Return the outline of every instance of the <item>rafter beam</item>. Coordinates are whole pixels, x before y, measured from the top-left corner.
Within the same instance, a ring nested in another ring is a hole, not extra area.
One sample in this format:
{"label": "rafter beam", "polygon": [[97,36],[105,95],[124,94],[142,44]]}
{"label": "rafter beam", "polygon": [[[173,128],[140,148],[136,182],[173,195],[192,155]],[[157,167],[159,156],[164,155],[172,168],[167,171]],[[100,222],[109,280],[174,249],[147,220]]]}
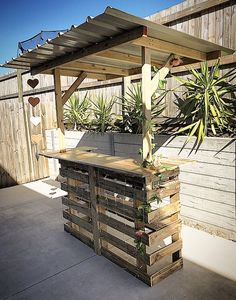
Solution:
{"label": "rafter beam", "polygon": [[[107,58],[114,60],[137,64],[141,65],[142,61],[142,58],[139,56],[121,52],[111,50],[107,50],[96,54],[96,56]],[[152,59],[151,61],[152,65],[157,66],[162,66],[163,64],[163,62],[158,60]]]}
{"label": "rafter beam", "polygon": [[132,42],[135,45],[137,45],[145,47],[162,52],[169,53],[173,53],[180,56],[195,59],[199,61],[204,61],[208,58],[207,57],[206,53],[201,51],[196,50],[182,46],[174,44],[175,43],[168,42],[154,38],[146,36],[143,36],[139,38]]}
{"label": "rafter beam", "polygon": [[41,73],[46,70],[49,69],[55,68],[64,64],[84,57],[90,55],[100,52],[125,43],[130,42],[142,36],[145,31],[146,27],[142,26],[140,27],[139,27],[129,31],[107,39],[103,41],[81,49],[81,48],[69,54],[67,53],[64,55],[60,57],[54,59],[46,63],[41,64],[31,69],[31,74],[34,75]]}
{"label": "rafter beam", "polygon": [[60,152],[64,152],[65,150],[65,133],[63,113],[62,95],[60,71],[59,69],[55,69],[53,74],[54,76],[55,95],[56,109],[57,124],[59,135],[59,148]]}
{"label": "rafter beam", "polygon": [[117,67],[113,67],[105,65],[103,65],[92,63],[87,63],[75,61],[64,65],[63,66],[64,69],[73,70],[83,71],[92,73],[109,74],[117,75],[122,76],[128,76],[129,74],[129,70],[127,69],[122,69]]}
{"label": "rafter beam", "polygon": [[86,72],[82,72],[78,77],[63,95],[62,98],[62,105],[64,105],[70,97],[75,91],[87,76]]}

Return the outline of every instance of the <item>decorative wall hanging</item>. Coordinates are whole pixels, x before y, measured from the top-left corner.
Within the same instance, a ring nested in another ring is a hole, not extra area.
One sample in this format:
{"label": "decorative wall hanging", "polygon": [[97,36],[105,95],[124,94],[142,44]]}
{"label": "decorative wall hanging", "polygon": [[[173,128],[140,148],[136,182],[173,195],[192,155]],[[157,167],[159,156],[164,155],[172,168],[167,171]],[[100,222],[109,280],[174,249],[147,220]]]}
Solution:
{"label": "decorative wall hanging", "polygon": [[36,135],[32,135],[31,138],[32,143],[37,144],[42,140],[42,134],[34,134]]}
{"label": "decorative wall hanging", "polygon": [[30,118],[30,122],[35,126],[38,126],[36,125],[40,124],[41,120],[41,117],[39,117],[31,116]]}
{"label": "decorative wall hanging", "polygon": [[34,89],[39,83],[39,80],[37,79],[28,79],[27,82],[28,85]]}
{"label": "decorative wall hanging", "polygon": [[28,101],[34,108],[40,101],[41,100],[37,97],[29,97]]}

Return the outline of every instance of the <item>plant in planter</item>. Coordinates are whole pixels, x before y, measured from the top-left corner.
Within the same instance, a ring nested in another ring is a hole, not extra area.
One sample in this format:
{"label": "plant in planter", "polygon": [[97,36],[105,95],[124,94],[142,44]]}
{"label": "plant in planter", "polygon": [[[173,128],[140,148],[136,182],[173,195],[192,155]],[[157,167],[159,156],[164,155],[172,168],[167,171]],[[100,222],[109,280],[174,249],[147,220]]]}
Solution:
{"label": "plant in planter", "polygon": [[[138,85],[133,85],[125,97],[118,99],[122,100],[123,110],[123,119],[116,124],[121,128],[121,132],[126,132],[136,134],[142,133],[142,125],[145,118],[144,115],[142,105],[142,93],[141,84],[136,84]],[[152,120],[150,124],[149,123],[150,129],[151,127],[154,132],[157,121],[157,116],[158,118],[165,108],[165,106],[162,101],[166,95],[166,90],[159,95],[155,93],[152,96]]]}
{"label": "plant in planter", "polygon": [[74,131],[75,130],[79,130],[83,129],[87,127],[89,122],[89,113],[90,103],[86,93],[84,97],[81,99],[74,95],[70,97],[70,98],[67,102],[64,107],[64,119],[67,124],[73,126]]}
{"label": "plant in planter", "polygon": [[210,68],[207,63],[202,63],[200,71],[192,69],[190,70],[191,78],[183,79],[178,77],[174,77],[181,83],[181,86],[185,88],[185,91],[182,98],[178,97],[177,101],[177,105],[179,109],[179,116],[178,114],[177,119],[180,129],[174,134],[178,134],[183,132],[187,132],[188,136],[186,143],[190,140],[193,135],[197,135],[197,146],[199,146],[205,137],[210,134],[216,135],[218,133],[222,133],[226,132],[231,133],[236,133],[235,120],[236,122],[235,113],[236,103],[234,99],[230,98],[231,93],[236,92],[236,85],[231,82],[236,76],[236,69],[231,70],[224,75],[220,75],[219,60],[214,66]]}
{"label": "plant in planter", "polygon": [[94,131],[103,133],[110,129],[114,126],[114,119],[115,113],[112,113],[112,109],[115,102],[114,98],[109,99],[105,98],[102,94],[95,99],[95,101],[91,100],[91,104],[92,102],[93,106],[91,109],[93,113],[94,117],[94,118],[91,122],[91,126]]}

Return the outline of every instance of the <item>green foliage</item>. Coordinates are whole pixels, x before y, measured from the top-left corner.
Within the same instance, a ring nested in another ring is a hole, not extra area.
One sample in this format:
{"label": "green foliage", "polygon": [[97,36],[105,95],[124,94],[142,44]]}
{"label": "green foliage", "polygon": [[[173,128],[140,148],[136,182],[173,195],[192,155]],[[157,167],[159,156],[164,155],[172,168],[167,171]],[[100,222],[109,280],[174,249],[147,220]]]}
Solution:
{"label": "green foliage", "polygon": [[[142,125],[144,120],[145,122],[145,117],[143,112],[142,103],[142,93],[141,84],[136,84],[138,85],[133,85],[132,89],[129,90],[126,97],[120,98],[122,100],[124,113],[123,112],[123,117],[122,121],[118,124],[122,132],[127,132],[137,134],[142,132]],[[156,122],[156,118],[162,113],[166,106],[161,102],[166,95],[166,91],[160,94],[162,95],[157,95],[155,92],[152,96],[152,122],[148,126],[153,129],[154,129]]]}
{"label": "green foliage", "polygon": [[145,244],[139,239],[135,238],[137,239],[134,239],[134,242],[136,246],[137,252],[138,250],[139,255],[144,256],[145,252],[145,248],[146,248]]}
{"label": "green foliage", "polygon": [[114,120],[113,116],[115,115],[112,111],[113,106],[115,102],[114,98],[108,99],[102,95],[100,95],[94,101],[90,100],[93,105],[92,110],[94,115],[94,119],[91,121],[92,127],[95,131],[103,133],[112,128],[114,124]]}
{"label": "green foliage", "polygon": [[137,211],[136,216],[139,220],[144,220],[144,216],[152,211],[151,208],[151,204],[149,203],[143,203],[143,204],[139,206]]}
{"label": "green foliage", "polygon": [[229,98],[230,94],[236,91],[236,85],[231,83],[236,76],[236,69],[231,70],[224,75],[220,75],[219,60],[213,67],[209,68],[207,63],[202,63],[200,72],[191,68],[191,79],[189,78],[185,80],[178,77],[175,77],[186,90],[184,93],[182,98],[179,98],[177,104],[180,111],[178,118],[178,122],[182,127],[175,133],[178,134],[184,132],[188,132],[188,136],[186,143],[190,140],[193,135],[197,136],[197,146],[199,146],[205,137],[210,133],[217,134],[217,132],[236,132],[235,127],[235,107],[235,100]]}
{"label": "green foliage", "polygon": [[84,97],[81,99],[74,95],[72,95],[65,105],[64,108],[64,118],[65,122],[70,124],[72,125],[74,130],[78,130],[86,128],[89,122],[88,117],[89,119],[89,113],[90,103],[86,93]]}

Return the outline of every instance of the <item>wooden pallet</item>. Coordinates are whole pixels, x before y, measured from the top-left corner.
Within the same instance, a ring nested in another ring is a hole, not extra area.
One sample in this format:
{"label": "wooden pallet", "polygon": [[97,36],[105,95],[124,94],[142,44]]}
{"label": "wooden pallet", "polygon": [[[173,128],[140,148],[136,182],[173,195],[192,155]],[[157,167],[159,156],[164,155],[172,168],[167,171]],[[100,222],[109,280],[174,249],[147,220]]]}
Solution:
{"label": "wooden pallet", "polygon": [[[66,207],[62,214],[67,221],[64,226],[65,230],[73,235],[92,248],[97,254],[101,254],[130,272],[151,286],[157,283],[161,280],[182,267],[183,263],[181,254],[182,242],[180,235],[181,228],[179,192],[180,186],[178,178],[179,168],[169,162],[159,170],[147,171],[128,159],[128,164],[122,157],[119,169],[119,158],[114,159],[108,156],[100,155],[97,161],[94,153],[84,154],[82,159],[76,161],[60,158],[61,167],[60,174],[66,179],[61,188],[68,192],[68,196],[62,198],[62,203]],[[107,161],[114,163],[116,167],[108,166]],[[86,157],[90,159],[88,164]]]}

